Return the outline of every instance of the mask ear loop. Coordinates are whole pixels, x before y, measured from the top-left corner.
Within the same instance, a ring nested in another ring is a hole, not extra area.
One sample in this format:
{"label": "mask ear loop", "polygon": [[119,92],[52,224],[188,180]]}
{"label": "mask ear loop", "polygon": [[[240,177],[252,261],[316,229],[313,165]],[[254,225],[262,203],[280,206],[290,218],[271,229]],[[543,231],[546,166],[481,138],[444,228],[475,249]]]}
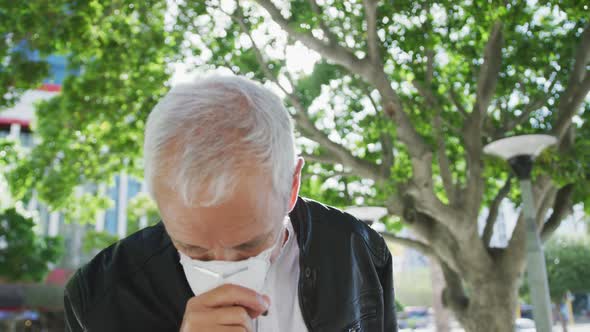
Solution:
{"label": "mask ear loop", "polygon": [[[271,247],[263,254],[268,257],[264,257],[265,260],[268,261],[269,265],[271,264],[270,259],[272,255],[272,254],[277,248],[277,244],[279,244],[285,233],[286,229],[285,225],[283,224],[276,239]],[[278,246],[279,248],[280,250],[280,246]]]}
{"label": "mask ear loop", "polygon": [[[279,232],[277,239],[272,247],[272,249],[268,251],[268,256],[272,255],[272,253],[277,247],[277,243],[280,243],[287,229],[287,225],[286,222],[290,222],[290,221],[287,217],[283,223],[283,226]],[[254,322],[255,324],[254,330],[258,332],[259,322],[259,318],[261,317],[257,317]],[[267,273],[263,282],[263,284],[267,284],[268,274],[268,270]],[[269,270],[271,267],[270,257],[268,257],[267,261],[269,265]],[[268,315],[269,310],[268,310],[261,315],[265,317]]]}

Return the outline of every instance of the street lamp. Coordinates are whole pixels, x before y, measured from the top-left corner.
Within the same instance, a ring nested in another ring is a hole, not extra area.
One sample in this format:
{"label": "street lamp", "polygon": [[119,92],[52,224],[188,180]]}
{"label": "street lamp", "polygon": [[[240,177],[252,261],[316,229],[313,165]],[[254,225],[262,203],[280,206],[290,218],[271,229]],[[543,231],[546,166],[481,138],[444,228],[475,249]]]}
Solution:
{"label": "street lamp", "polygon": [[552,314],[544,255],[536,223],[536,215],[534,204],[531,177],[530,177],[534,159],[547,147],[557,142],[555,137],[547,135],[521,135],[501,139],[491,143],[484,147],[484,153],[498,156],[508,161],[514,172],[519,179],[523,204],[523,209],[526,225],[527,274],[533,305],[533,314],[537,331],[542,332],[552,332]]}
{"label": "street lamp", "polygon": [[385,232],[386,228],[384,224],[378,221],[389,213],[385,207],[371,206],[353,206],[345,209],[344,211],[352,215],[358,219],[364,222],[370,226],[376,231],[380,233]]}

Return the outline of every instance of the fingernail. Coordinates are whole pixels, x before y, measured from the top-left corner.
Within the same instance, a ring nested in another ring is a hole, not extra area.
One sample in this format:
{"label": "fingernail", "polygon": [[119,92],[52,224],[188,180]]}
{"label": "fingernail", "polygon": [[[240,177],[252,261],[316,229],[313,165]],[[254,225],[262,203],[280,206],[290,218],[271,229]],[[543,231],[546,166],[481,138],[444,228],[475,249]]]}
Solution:
{"label": "fingernail", "polygon": [[258,299],[261,304],[266,308],[268,308],[270,304],[270,299],[265,295],[258,295]]}
{"label": "fingernail", "polygon": [[263,296],[263,297],[265,301],[267,308],[270,306],[270,298],[266,295]]}
{"label": "fingernail", "polygon": [[258,302],[260,302],[265,309],[268,309],[269,303],[268,298],[267,296],[258,294]]}

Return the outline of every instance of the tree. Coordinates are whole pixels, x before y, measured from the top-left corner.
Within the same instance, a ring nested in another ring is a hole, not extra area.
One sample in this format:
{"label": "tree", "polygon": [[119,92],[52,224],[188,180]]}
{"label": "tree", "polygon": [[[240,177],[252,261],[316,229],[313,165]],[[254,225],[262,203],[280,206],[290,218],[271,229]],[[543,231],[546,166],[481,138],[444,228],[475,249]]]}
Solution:
{"label": "tree", "polygon": [[62,254],[62,247],[61,238],[57,237],[40,237],[32,230],[35,225],[33,220],[20,214],[16,209],[11,208],[5,210],[0,213],[0,277],[9,281],[16,281],[35,282],[42,281],[49,270],[50,264],[56,264]]}
{"label": "tree", "polygon": [[586,293],[590,292],[590,285],[587,280],[590,280],[590,262],[588,258],[590,255],[590,242],[588,238],[570,239],[560,237],[549,241],[546,250],[546,261],[551,297],[559,304],[568,292],[575,293]]}
{"label": "tree", "polygon": [[[386,206],[391,214],[386,223],[391,230],[407,224],[418,235],[419,241],[389,234],[389,238],[422,251],[440,263],[447,285],[442,299],[468,331],[512,331],[518,284],[525,267],[525,227],[522,215],[506,248],[489,246],[500,204],[506,198],[520,205],[520,196],[505,162],[484,156],[482,147],[496,138],[525,133],[550,133],[559,139],[558,146],[538,159],[534,184],[539,232],[548,239],[574,203],[588,201],[588,176],[585,167],[590,159],[587,93],[589,89],[590,29],[586,5],[579,1],[381,1],[371,0],[223,1],[130,1],[56,2],[41,5],[19,2],[2,5],[1,17],[25,22],[0,33],[19,37],[34,49],[39,42],[43,51],[68,53],[72,65],[84,68],[79,76],[66,79],[61,96],[40,105],[36,129],[43,142],[11,175],[11,183],[21,196],[35,186],[41,198],[57,206],[65,206],[76,183],[106,179],[121,169],[140,174],[142,134],[147,113],[166,90],[170,64],[184,57],[195,66],[222,66],[264,82],[281,93],[296,122],[302,153],[308,162],[303,191],[338,207],[354,203]],[[293,70],[288,64],[290,51],[304,49],[306,58],[317,59],[313,71]],[[482,235],[477,222],[485,206],[489,210]]]}
{"label": "tree", "polygon": [[3,180],[3,174],[11,169],[17,162],[18,158],[22,157],[22,152],[14,142],[6,139],[0,139],[0,190],[4,191],[0,197],[0,279],[10,281],[33,282],[41,281],[46,275],[51,265],[56,263],[62,255],[63,247],[63,240],[58,237],[39,237],[34,229],[36,225],[32,217],[25,215],[15,208],[11,198],[5,191]]}

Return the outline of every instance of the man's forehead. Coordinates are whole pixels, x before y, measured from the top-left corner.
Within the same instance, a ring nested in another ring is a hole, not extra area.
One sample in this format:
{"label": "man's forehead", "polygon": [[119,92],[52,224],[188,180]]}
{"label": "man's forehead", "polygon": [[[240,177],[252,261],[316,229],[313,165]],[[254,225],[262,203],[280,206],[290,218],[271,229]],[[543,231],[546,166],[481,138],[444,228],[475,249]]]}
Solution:
{"label": "man's forehead", "polygon": [[170,182],[171,174],[176,171],[172,166],[166,169],[162,169],[159,175],[154,181],[154,197],[158,203],[162,202],[171,205],[185,209],[197,207],[215,207],[221,205],[231,205],[238,208],[245,209],[262,208],[271,206],[277,204],[277,196],[268,173],[260,169],[256,170],[248,169],[236,170],[236,176],[232,180],[231,190],[223,193],[223,195],[212,204],[207,204],[211,199],[211,195],[217,195],[211,191],[210,185],[217,185],[217,183],[206,182],[195,188],[191,195],[196,199],[187,204],[175,184]]}
{"label": "man's forehead", "polygon": [[246,207],[229,204],[212,207],[194,207],[190,208],[182,207],[175,209],[170,206],[162,207],[162,217],[168,233],[173,240],[180,244],[205,248],[218,247],[224,247],[228,248],[240,245],[250,241],[254,241],[259,236],[267,234],[283,219],[280,209],[268,209],[268,205],[256,207]]}
{"label": "man's forehead", "polygon": [[[270,237],[274,234],[274,229],[269,230],[256,235],[251,238],[235,244],[228,244],[227,248],[230,249],[240,250],[241,249],[247,249],[252,246],[255,246],[266,241]],[[194,244],[182,242],[171,237],[173,242],[177,245],[183,248],[190,250],[208,250],[209,248]]]}

